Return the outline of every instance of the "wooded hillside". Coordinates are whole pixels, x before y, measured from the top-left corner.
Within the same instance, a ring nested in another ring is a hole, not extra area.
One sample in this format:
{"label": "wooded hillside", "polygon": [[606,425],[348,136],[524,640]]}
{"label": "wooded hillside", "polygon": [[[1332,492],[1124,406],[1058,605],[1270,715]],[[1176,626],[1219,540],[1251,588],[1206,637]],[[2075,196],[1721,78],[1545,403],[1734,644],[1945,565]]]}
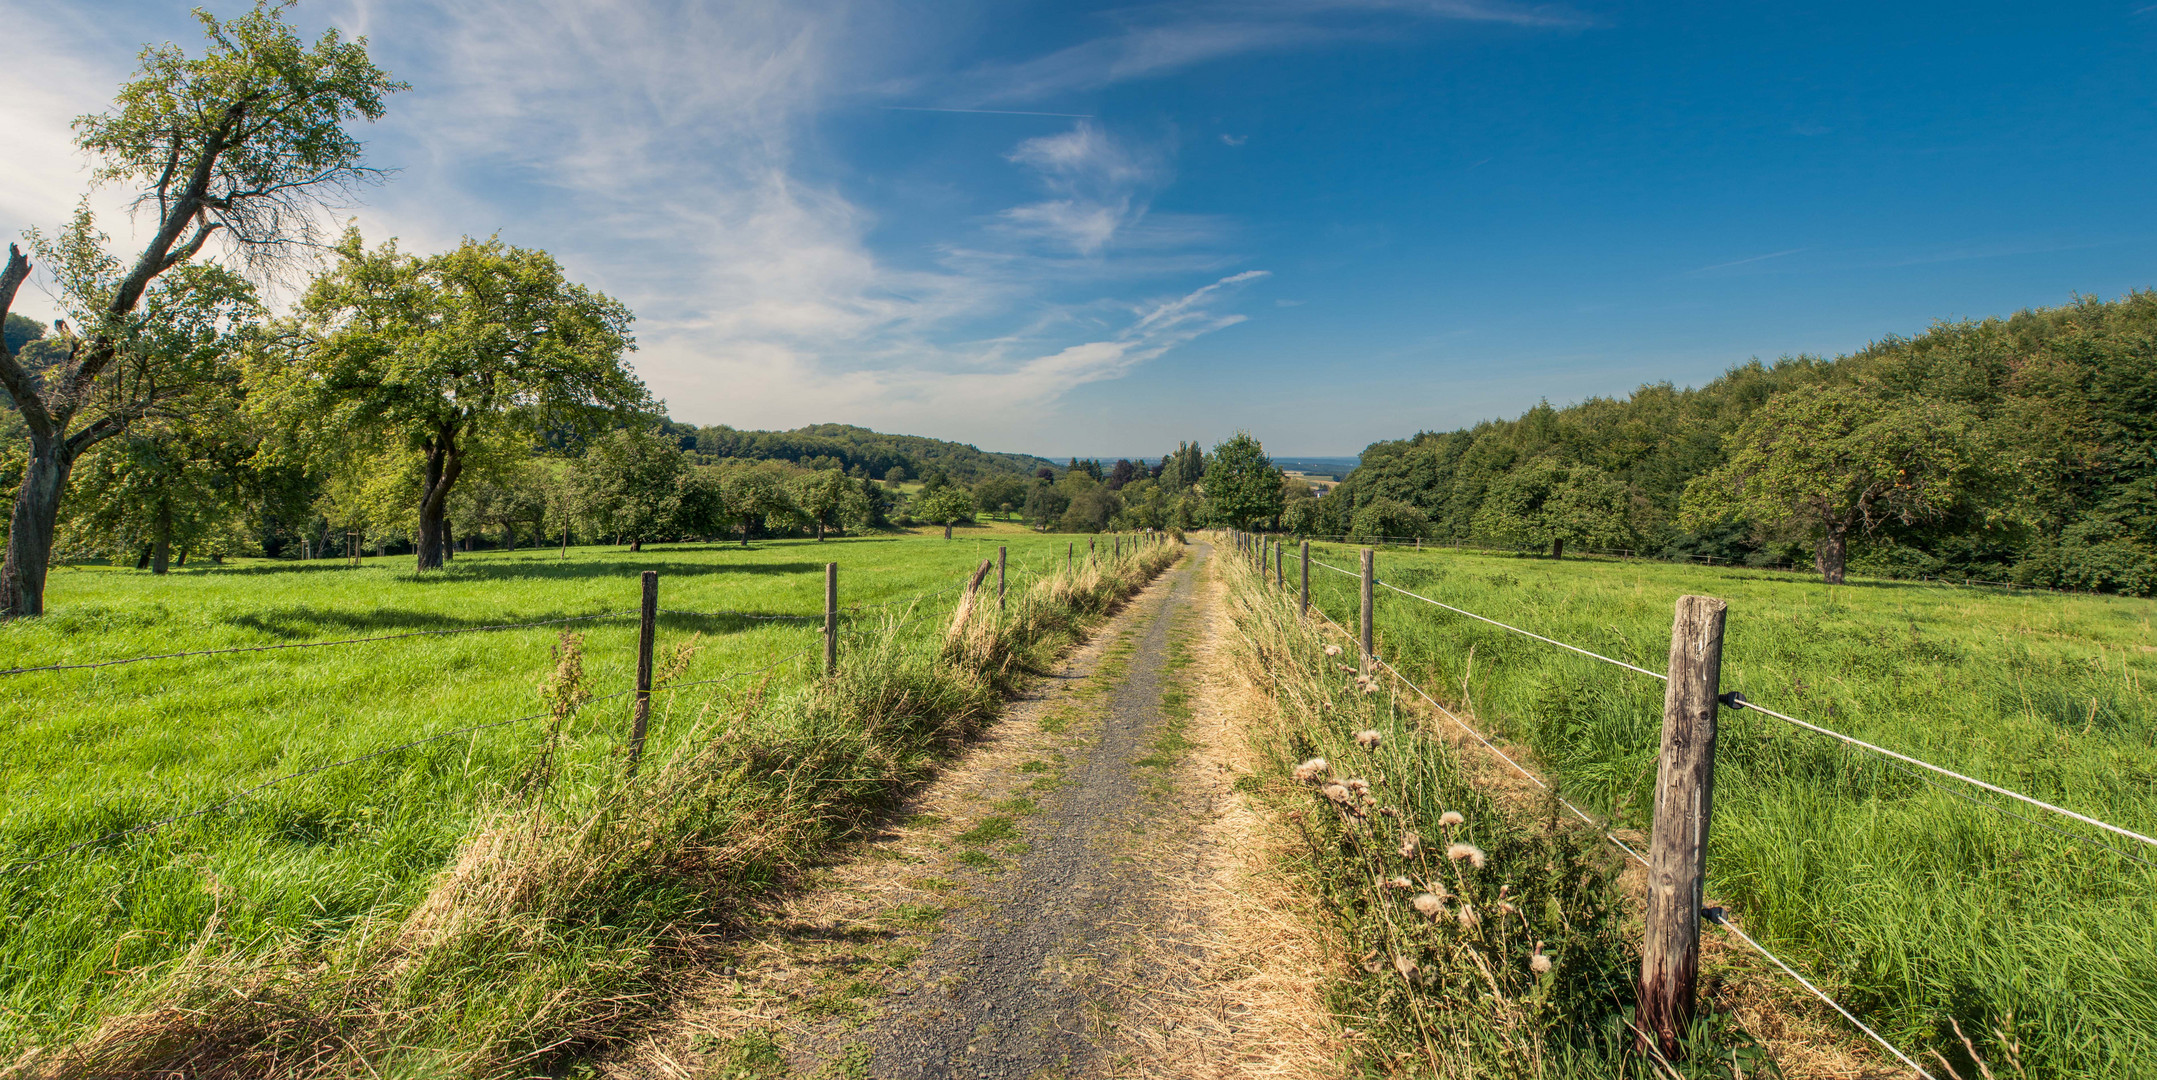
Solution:
{"label": "wooded hillside", "polygon": [[918,436],[884,434],[853,425],[829,423],[782,431],[740,430],[724,425],[695,428],[672,424],[671,430],[694,434],[694,443],[684,445],[712,459],[782,460],[817,469],[837,468],[854,476],[898,480],[922,478],[936,468],[953,478],[970,484],[988,475],[1031,475],[1039,468],[1057,463],[1030,455],[983,451],[971,445]]}
{"label": "wooded hillside", "polygon": [[1891,337],[1834,360],[1807,357],[1743,364],[1698,389],[1646,384],[1625,399],[1593,398],[1561,409],[1543,403],[1518,418],[1372,444],[1344,483],[1290,525],[1311,533],[1409,534],[1550,548],[1620,548],[1661,555],[1710,555],[1763,565],[1825,559],[1844,542],[1852,569],[2012,578],[2023,583],[2146,594],[2157,590],[2157,292],[2145,291],[1992,319],[1938,324],[1914,338]]}

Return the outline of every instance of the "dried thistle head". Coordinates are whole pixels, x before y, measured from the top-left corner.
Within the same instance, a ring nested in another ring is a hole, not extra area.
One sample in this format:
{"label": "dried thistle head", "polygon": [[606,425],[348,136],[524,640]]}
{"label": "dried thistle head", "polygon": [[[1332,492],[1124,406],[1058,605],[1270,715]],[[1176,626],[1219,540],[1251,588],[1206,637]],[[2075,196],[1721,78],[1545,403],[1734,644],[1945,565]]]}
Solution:
{"label": "dried thistle head", "polygon": [[1440,827],[1451,827],[1458,826],[1464,823],[1464,816],[1456,811],[1446,811],[1440,816],[1439,823]]}
{"label": "dried thistle head", "polygon": [[1480,923],[1481,917],[1470,904],[1463,902],[1455,915],[1459,926],[1463,930],[1474,930]]}
{"label": "dried thistle head", "polygon": [[1425,892],[1414,897],[1411,904],[1416,911],[1425,917],[1434,920],[1442,916],[1445,912],[1445,906],[1443,900],[1435,894]]}
{"label": "dried thistle head", "polygon": [[1371,786],[1368,781],[1360,778],[1348,778],[1341,782],[1351,793],[1359,797],[1364,797],[1370,794]]}
{"label": "dried thistle head", "polygon": [[1401,857],[1405,859],[1415,858],[1420,852],[1422,843],[1420,834],[1414,831],[1409,831],[1403,834],[1398,850]]}
{"label": "dried thistle head", "polygon": [[1293,772],[1294,780],[1305,783],[1313,783],[1326,774],[1329,768],[1327,761],[1321,757],[1309,759],[1297,766]]}
{"label": "dried thistle head", "polygon": [[582,658],[583,635],[564,630],[553,650],[555,666],[541,690],[541,697],[556,720],[564,720],[592,697],[585,685]]}
{"label": "dried thistle head", "polygon": [[1374,729],[1366,729],[1356,733],[1354,737],[1355,742],[1366,749],[1375,749],[1380,743],[1383,737],[1381,733]]}
{"label": "dried thistle head", "polygon": [[1334,657],[1340,655],[1342,651],[1341,647],[1336,644],[1328,644],[1324,646],[1324,655],[1328,657]]}
{"label": "dried thistle head", "polygon": [[1406,890],[1413,887],[1413,882],[1405,876],[1397,876],[1382,882],[1387,889]]}
{"label": "dried thistle head", "polygon": [[1466,860],[1475,870],[1485,867],[1486,855],[1481,849],[1467,843],[1452,843],[1446,850],[1447,857],[1455,862]]}
{"label": "dried thistle head", "polygon": [[1538,975],[1549,973],[1553,967],[1553,963],[1550,957],[1544,953],[1545,942],[1538,940],[1529,961],[1530,970]]}
{"label": "dried thistle head", "polygon": [[1396,955],[1393,959],[1394,965],[1398,973],[1405,979],[1412,980],[1418,967],[1414,960],[1406,956]]}

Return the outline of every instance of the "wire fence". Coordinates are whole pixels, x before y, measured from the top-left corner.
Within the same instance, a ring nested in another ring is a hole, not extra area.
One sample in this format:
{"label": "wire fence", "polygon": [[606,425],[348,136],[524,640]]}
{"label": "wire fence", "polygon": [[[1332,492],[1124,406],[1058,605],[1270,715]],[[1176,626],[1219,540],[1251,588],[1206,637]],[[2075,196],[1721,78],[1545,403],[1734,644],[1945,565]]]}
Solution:
{"label": "wire fence", "polygon": [[[0,872],[20,872],[83,850],[219,812],[260,793],[336,769],[356,765],[435,742],[541,719],[552,713],[538,712],[505,719],[464,725],[379,748],[358,755],[289,772],[249,786],[208,805],[135,824],[0,868]],[[0,675],[96,668],[175,658],[377,643],[461,634],[560,626],[639,615],[636,608],[580,616],[321,641],[191,650],[68,664],[55,664],[0,670]],[[906,617],[869,628],[870,632],[893,635],[925,621],[947,617],[973,574],[969,571],[955,582],[892,600],[838,609],[850,621],[896,610]],[[821,643],[795,650],[759,666],[702,679],[665,681],[645,692],[656,695],[725,684],[765,674],[820,651]],[[655,609],[655,613],[694,618],[734,619],[820,627],[826,615],[716,610]],[[1054,572],[1056,559],[1046,556],[1007,568],[1007,579],[1035,580]],[[578,707],[635,696],[639,690],[627,689],[584,700]],[[943,596],[953,597],[953,605],[923,603]]]}
{"label": "wire fence", "polygon": [[[2095,846],[2144,865],[2157,866],[2150,858],[2105,841],[2065,830],[1939,782],[1934,776],[1950,779],[2136,842],[2157,847],[2157,840],[2141,833],[1876,744],[1750,701],[1740,691],[1720,694],[1719,702],[1727,707],[1757,711],[1805,730],[1879,756],[1889,767],[1963,799],[2078,842]],[[1643,867],[1651,866],[1648,859],[1617,835],[1608,823],[1588,814],[1558,793],[1556,789],[1373,650],[1369,655],[1372,662],[1530,782],[1547,792],[1577,819]],[[1785,973],[1918,1076],[1931,1080],[1931,1075],[1912,1058],[1786,962],[1734,924],[1722,908],[1708,908],[1701,914]],[[1604,663],[1668,683],[1666,674],[1486,616],[1395,586],[1373,574],[1370,584],[1416,601]],[[1314,603],[1310,607],[1325,624],[1354,642],[1357,636]],[[1313,557],[1311,564],[1361,583],[1363,574]]]}

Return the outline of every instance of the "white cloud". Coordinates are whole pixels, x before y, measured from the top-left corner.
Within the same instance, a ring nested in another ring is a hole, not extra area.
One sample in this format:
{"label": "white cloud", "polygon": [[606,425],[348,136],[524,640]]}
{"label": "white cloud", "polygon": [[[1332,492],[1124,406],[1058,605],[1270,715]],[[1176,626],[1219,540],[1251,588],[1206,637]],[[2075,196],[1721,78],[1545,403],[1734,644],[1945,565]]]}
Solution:
{"label": "white cloud", "polygon": [[[981,217],[956,217],[942,237],[897,254],[876,243],[877,215],[836,186],[815,125],[837,103],[854,102],[877,75],[877,43],[858,40],[865,9],[840,2],[753,0],[720,6],[680,0],[591,4],[576,0],[350,0],[294,10],[310,35],[326,22],[369,37],[374,57],[415,89],[392,99],[384,121],[364,131],[372,162],[400,170],[355,213],[370,243],[395,235],[408,250],[441,250],[466,234],[550,249],[576,277],[623,299],[638,313],[639,370],[680,419],[761,427],[841,419],[1017,446],[1037,444],[1060,396],[1078,385],[1121,377],[1179,345],[1242,320],[1221,307],[1250,279],[1214,248],[1226,224],[1201,215],[1152,215],[1149,201],[1174,174],[1167,148],[1124,139],[1085,119],[1063,133],[1022,141],[980,168],[1018,171],[1041,185],[1041,198]],[[82,189],[81,161],[67,150],[67,119],[102,107],[130,67],[138,33],[200,47],[190,25],[123,26],[128,41],[83,46],[48,8],[10,12],[31,64],[0,68],[0,88],[24,91],[0,118],[0,136],[37,151],[1,156],[0,209],[10,222],[56,221]],[[1115,298],[1204,274],[1216,284],[1147,307]]]}

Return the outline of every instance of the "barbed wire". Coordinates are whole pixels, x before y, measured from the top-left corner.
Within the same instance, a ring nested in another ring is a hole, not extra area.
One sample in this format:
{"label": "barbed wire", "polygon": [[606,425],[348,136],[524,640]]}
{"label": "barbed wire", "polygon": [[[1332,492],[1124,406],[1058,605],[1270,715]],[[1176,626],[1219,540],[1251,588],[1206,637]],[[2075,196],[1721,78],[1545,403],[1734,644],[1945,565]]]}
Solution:
{"label": "barbed wire", "polygon": [[637,608],[622,611],[531,622],[497,624],[323,641],[228,647],[148,655],[84,663],[48,665],[0,669],[0,676],[48,671],[92,669],[149,661],[197,656],[312,648],[401,640],[413,638],[540,627],[636,615]]}

